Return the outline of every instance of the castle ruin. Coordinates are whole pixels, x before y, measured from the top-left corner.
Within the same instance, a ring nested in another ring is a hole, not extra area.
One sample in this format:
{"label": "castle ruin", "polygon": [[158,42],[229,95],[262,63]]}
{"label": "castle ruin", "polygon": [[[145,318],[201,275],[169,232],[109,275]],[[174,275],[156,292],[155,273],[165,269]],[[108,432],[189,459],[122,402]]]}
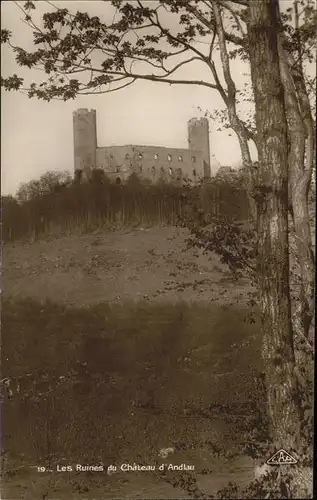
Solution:
{"label": "castle ruin", "polygon": [[125,183],[133,172],[141,179],[155,184],[160,180],[170,183],[180,184],[189,180],[195,183],[205,178],[211,177],[209,133],[209,126],[207,118],[192,118],[188,123],[188,149],[135,145],[97,147],[96,110],[79,109],[73,113],[74,150],[74,173],[76,178],[87,178],[95,168],[104,170],[110,180],[118,184]]}

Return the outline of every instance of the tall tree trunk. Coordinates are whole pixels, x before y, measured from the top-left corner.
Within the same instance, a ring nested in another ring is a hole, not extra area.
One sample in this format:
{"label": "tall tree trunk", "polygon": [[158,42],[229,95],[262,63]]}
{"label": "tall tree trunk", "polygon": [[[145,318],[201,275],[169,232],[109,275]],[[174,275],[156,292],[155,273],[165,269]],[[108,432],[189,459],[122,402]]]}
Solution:
{"label": "tall tree trunk", "polygon": [[302,72],[296,68],[296,63],[291,56],[287,54],[283,46],[283,40],[280,35],[278,44],[282,82],[284,87],[286,112],[290,147],[289,152],[289,183],[296,252],[300,271],[300,294],[293,318],[293,324],[297,335],[302,342],[307,341],[314,312],[314,296],[315,292],[314,277],[314,270],[315,266],[310,225],[308,203],[308,195],[311,179],[314,160],[315,141],[313,121],[303,78]]}
{"label": "tall tree trunk", "polygon": [[288,216],[288,157],[287,126],[285,114],[284,97],[280,74],[277,41],[277,17],[278,7],[277,0],[264,0],[249,3],[248,11],[249,21],[248,25],[252,84],[254,91],[256,110],[256,122],[258,137],[259,168],[258,175],[258,266],[263,327],[263,343],[262,354],[265,362],[269,409],[275,446],[298,452],[300,443],[299,431],[301,418],[301,409],[297,400],[298,392],[298,383],[294,372],[295,360],[294,356],[289,283]]}
{"label": "tall tree trunk", "polygon": [[[288,135],[283,87],[280,73],[278,47],[278,23],[279,17],[278,0],[249,1],[248,8],[248,29],[252,84],[254,90],[258,139],[259,168],[257,189],[258,193],[258,266],[263,332],[263,341],[262,354],[264,361],[268,394],[269,411],[272,427],[272,438],[276,447],[285,449],[294,454],[301,463],[306,446],[301,434],[304,417],[301,404],[301,396],[296,370],[291,312],[289,273],[288,208]],[[280,467],[280,484],[283,489],[283,498],[307,498],[306,490],[312,490],[312,476],[300,465]]]}

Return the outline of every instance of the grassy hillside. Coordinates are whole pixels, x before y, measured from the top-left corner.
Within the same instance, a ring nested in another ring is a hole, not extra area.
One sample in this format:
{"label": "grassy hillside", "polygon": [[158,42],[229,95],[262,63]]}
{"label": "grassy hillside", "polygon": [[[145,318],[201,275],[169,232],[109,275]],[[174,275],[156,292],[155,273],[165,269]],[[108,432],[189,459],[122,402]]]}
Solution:
{"label": "grassy hillside", "polygon": [[[11,377],[13,394],[4,406],[3,421],[8,493],[7,499],[14,498],[20,487],[30,480],[37,495],[48,485],[35,470],[29,478],[30,466],[41,465],[54,470],[57,464],[117,464],[124,463],[157,464],[159,449],[171,445],[176,451],[170,462],[195,464],[195,478],[204,478],[204,472],[216,458],[216,467],[219,472],[218,453],[223,458],[243,455],[248,451],[246,445],[254,431],[261,437],[256,372],[261,369],[259,328],[257,323],[244,322],[247,311],[233,307],[228,308],[159,304],[155,306],[148,303],[92,306],[85,309],[74,309],[48,302],[42,304],[29,300],[4,302],[3,327],[6,333],[3,344],[4,355],[3,376]],[[45,476],[61,495],[63,488],[68,488],[66,498],[81,498],[74,487],[87,487],[91,493],[97,486],[111,495],[113,485],[119,487],[122,477],[109,484],[108,475],[59,477]],[[170,473],[159,486],[174,478]],[[222,465],[223,481],[227,465]],[[215,488],[211,475],[209,487]],[[133,487],[136,478],[131,477]]]}
{"label": "grassy hillside", "polygon": [[[94,475],[87,473],[63,475],[36,472],[32,467],[39,465],[54,469],[57,464],[118,464],[123,463],[158,464],[158,453],[161,448],[171,446],[176,449],[169,462],[195,464],[194,480],[210,492],[225,484],[234,473],[227,459],[249,453],[254,443],[265,437],[265,424],[262,419],[263,401],[257,378],[261,368],[260,347],[261,343],[258,313],[244,305],[252,290],[248,282],[235,280],[216,257],[205,256],[196,250],[184,251],[186,232],[179,229],[162,227],[112,233],[76,234],[63,238],[4,245],[4,281],[2,362],[2,376],[10,379],[10,391],[4,393],[4,489],[7,498],[44,498],[47,491],[53,498],[129,498],[132,490],[142,498],[188,498],[180,486],[181,474],[153,475]],[[234,477],[241,482],[250,478],[250,463]],[[216,474],[208,473],[211,465]]]}
{"label": "grassy hillside", "polygon": [[189,301],[224,303],[231,301],[243,304],[251,291],[250,284],[243,280],[233,281],[231,272],[213,255],[203,255],[200,250],[187,250],[185,241],[189,234],[185,230],[171,227],[157,227],[109,232],[96,231],[92,234],[79,234],[60,238],[41,240],[33,243],[21,242],[4,245],[4,265],[3,284],[6,297],[32,297],[38,300],[50,299],[65,304],[78,306],[105,302],[116,302],[124,300]]}

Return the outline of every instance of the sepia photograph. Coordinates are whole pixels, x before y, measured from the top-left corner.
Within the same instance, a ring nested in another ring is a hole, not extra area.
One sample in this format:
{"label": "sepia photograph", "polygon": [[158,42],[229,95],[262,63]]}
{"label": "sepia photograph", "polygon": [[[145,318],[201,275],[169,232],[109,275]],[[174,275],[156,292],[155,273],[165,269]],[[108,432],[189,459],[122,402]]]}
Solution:
{"label": "sepia photograph", "polygon": [[1,2],[1,247],[0,500],[113,500],[314,499],[315,254],[316,228],[316,82],[317,6],[315,0],[10,0]]}

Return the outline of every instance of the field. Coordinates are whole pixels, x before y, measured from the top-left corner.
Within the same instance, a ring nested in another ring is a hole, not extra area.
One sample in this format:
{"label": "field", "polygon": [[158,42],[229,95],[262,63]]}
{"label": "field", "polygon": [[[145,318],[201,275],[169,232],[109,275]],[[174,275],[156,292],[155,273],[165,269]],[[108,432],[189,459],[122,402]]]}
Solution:
{"label": "field", "polygon": [[[246,280],[235,280],[216,256],[208,256],[195,249],[186,250],[186,231],[174,228],[161,227],[119,231],[111,233],[75,234],[63,238],[6,244],[3,249],[4,277],[2,364],[2,378],[9,377],[8,391],[4,392],[3,481],[2,491],[6,499],[54,498],[58,499],[123,498],[193,498],[202,490],[209,495],[224,487],[230,479],[244,486],[252,479],[252,443],[261,440],[265,434],[263,407],[258,379],[261,368],[260,347],[261,343],[258,311],[245,304],[254,291]],[[156,472],[106,474],[107,466],[121,463],[155,465]],[[103,465],[106,472],[57,472],[58,467],[78,464]],[[194,472],[158,472],[161,463],[186,464],[196,467]],[[166,459],[159,457],[160,449],[172,446],[174,452]],[[37,466],[46,467],[46,472],[38,472]]]}
{"label": "field", "polygon": [[186,250],[187,233],[184,229],[169,227],[157,228],[140,228],[133,230],[124,230],[104,234],[101,230],[91,234],[79,234],[60,238],[41,240],[32,244],[28,242],[9,244],[4,247],[4,274],[3,283],[6,297],[32,297],[40,301],[47,298],[65,304],[79,307],[104,302],[108,303],[143,300],[172,302],[179,301],[196,301],[210,303],[226,304],[230,301],[245,303],[252,291],[246,280],[232,281],[232,275],[226,266],[222,265],[216,255],[203,255],[201,251],[196,249]]}

